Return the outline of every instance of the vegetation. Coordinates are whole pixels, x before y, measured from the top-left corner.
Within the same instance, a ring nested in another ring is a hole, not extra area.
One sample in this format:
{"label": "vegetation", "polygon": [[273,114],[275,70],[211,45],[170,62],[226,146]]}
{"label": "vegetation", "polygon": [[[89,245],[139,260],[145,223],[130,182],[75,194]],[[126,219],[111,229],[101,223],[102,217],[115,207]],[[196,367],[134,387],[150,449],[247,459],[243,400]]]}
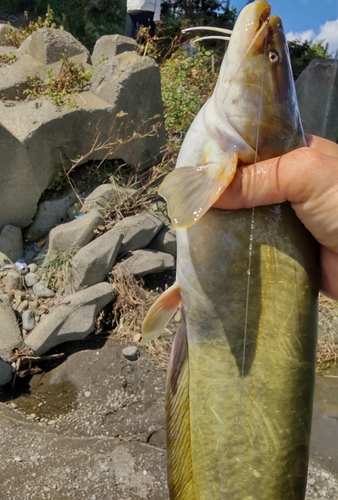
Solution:
{"label": "vegetation", "polygon": [[76,106],[76,102],[74,99],[75,92],[83,91],[88,85],[93,71],[86,71],[83,65],[69,60],[67,55],[63,55],[60,73],[55,77],[53,70],[48,70],[46,81],[42,81],[40,77],[36,76],[32,77],[27,77],[26,82],[28,88],[23,92],[29,99],[34,99],[42,95],[49,97],[55,105],[59,106],[66,103],[71,107]]}
{"label": "vegetation", "polygon": [[45,12],[44,18],[39,17],[34,21],[28,21],[28,17],[26,14],[25,16],[27,23],[23,24],[18,30],[10,29],[6,35],[7,43],[15,47],[19,47],[26,38],[38,29],[43,28],[57,28],[58,26],[54,21],[54,14],[51,8],[47,5],[47,9]]}
{"label": "vegetation", "polygon": [[201,107],[210,95],[214,87],[218,75],[212,70],[212,59],[214,56],[214,52],[201,49],[198,53],[187,58],[187,54],[184,50],[180,49],[173,54],[171,58],[165,61],[162,65],[161,69],[162,97],[164,105],[165,120],[167,129],[170,134],[177,134],[181,136],[185,134],[193,119],[196,115]]}

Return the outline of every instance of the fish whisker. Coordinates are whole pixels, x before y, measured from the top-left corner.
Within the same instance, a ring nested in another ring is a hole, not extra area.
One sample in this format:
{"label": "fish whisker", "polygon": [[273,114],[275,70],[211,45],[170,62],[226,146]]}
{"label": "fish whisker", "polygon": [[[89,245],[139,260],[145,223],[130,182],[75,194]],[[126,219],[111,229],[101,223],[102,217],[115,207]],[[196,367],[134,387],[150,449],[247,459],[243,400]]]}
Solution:
{"label": "fish whisker", "polygon": [[232,34],[232,30],[218,27],[200,26],[196,26],[198,27],[189,27],[182,30],[182,33],[186,33],[190,31],[197,30],[203,30],[219,32],[225,34],[230,35]]}
{"label": "fish whisker", "polygon": [[205,40],[209,40],[213,39],[213,40],[217,39],[227,41],[231,40],[230,39],[230,37],[222,36],[204,36],[206,37],[201,37],[194,40],[190,43],[194,44],[201,41]]}

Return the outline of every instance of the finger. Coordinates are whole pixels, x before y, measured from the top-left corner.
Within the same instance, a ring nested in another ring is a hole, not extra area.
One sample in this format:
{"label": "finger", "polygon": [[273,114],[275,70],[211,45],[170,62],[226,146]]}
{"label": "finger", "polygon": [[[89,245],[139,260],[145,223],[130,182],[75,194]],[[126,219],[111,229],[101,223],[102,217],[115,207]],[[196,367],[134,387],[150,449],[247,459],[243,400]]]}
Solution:
{"label": "finger", "polygon": [[338,144],[326,139],[310,134],[305,134],[307,145],[310,147],[330,156],[338,158]]}
{"label": "finger", "polygon": [[[327,156],[309,147],[305,147],[293,151],[282,156],[247,166],[240,167],[236,173],[234,180],[219,199],[214,206],[218,208],[228,209],[249,208],[255,206],[273,204],[288,201],[296,204],[303,203],[310,199],[320,196],[330,182],[330,178],[336,174],[326,160]],[[323,177],[326,181],[323,187]]]}

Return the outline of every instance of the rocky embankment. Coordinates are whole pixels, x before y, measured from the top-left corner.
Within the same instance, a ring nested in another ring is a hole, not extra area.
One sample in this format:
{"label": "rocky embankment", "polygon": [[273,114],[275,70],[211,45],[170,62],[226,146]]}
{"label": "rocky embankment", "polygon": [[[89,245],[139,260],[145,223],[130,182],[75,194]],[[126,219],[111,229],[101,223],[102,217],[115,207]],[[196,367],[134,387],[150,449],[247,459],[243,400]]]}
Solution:
{"label": "rocky embankment", "polygon": [[[123,194],[111,184],[102,184],[81,202],[74,203],[74,195],[67,194],[58,200],[41,202],[35,220],[24,234],[26,244],[24,245],[22,231],[17,227],[6,225],[0,235],[0,377],[0,386],[8,383],[15,374],[18,360],[25,356],[42,356],[52,348],[64,342],[83,339],[94,330],[96,318],[101,310],[114,301],[116,294],[113,280],[108,278],[117,262],[122,274],[138,276],[175,269],[176,242],[174,233],[169,229],[160,213],[145,213],[124,218],[113,224],[106,221],[103,215],[108,206],[113,207],[120,197],[134,197],[132,189]],[[56,226],[46,235],[46,229],[65,217],[69,220]],[[30,241],[37,235],[45,237],[37,242]]]}

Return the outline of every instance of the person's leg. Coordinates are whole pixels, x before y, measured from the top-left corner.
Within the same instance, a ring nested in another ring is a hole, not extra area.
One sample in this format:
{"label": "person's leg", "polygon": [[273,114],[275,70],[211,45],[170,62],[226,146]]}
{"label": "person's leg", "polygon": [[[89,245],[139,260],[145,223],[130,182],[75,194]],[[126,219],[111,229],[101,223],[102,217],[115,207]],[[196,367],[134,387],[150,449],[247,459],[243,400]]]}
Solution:
{"label": "person's leg", "polygon": [[149,34],[152,38],[155,34],[155,23],[153,22],[154,12],[147,11],[143,11],[139,14],[139,18],[138,20],[139,24],[147,28],[149,28]]}
{"label": "person's leg", "polygon": [[126,21],[125,36],[136,39],[138,34],[139,26],[137,22],[137,18],[139,14],[134,15],[132,14],[128,14],[127,12]]}

